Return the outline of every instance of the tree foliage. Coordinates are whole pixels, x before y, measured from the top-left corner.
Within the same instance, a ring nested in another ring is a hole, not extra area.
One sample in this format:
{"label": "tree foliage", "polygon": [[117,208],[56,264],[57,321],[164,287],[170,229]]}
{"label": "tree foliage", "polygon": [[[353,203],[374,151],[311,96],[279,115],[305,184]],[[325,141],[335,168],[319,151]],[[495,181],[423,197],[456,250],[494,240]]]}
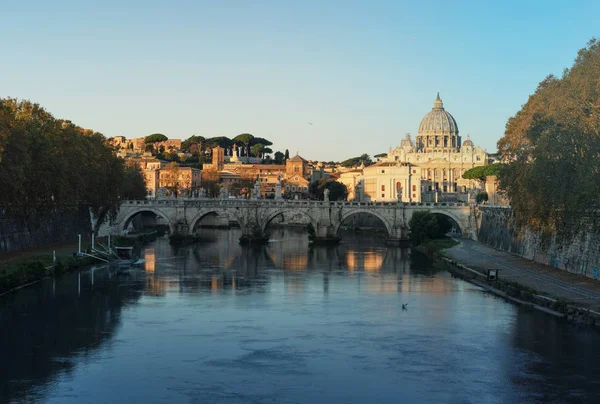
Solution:
{"label": "tree foliage", "polygon": [[189,138],[183,141],[181,147],[182,151],[185,152],[190,153],[194,155],[199,155],[202,151],[202,146],[206,139],[202,136],[194,135]]}
{"label": "tree foliage", "polygon": [[485,181],[487,176],[499,176],[503,166],[502,164],[489,164],[491,165],[480,166],[474,167],[468,170],[463,174],[462,179],[475,179]]}
{"label": "tree foliage", "polygon": [[163,142],[168,140],[167,136],[164,135],[159,133],[155,133],[144,138],[144,143],[147,144]]}
{"label": "tree foliage", "polygon": [[348,193],[348,191],[345,185],[333,179],[329,178],[321,178],[321,180],[313,182],[309,184],[309,193],[314,199],[324,200],[324,193],[325,189],[329,189],[329,200],[334,201],[346,200]]}
{"label": "tree foliage", "polygon": [[585,220],[586,213],[600,209],[600,43],[593,39],[578,54],[572,67],[564,71],[562,77],[549,76],[540,83],[536,91],[518,113],[507,121],[505,136],[498,141],[498,149],[507,163],[500,177],[500,185],[508,197],[518,223],[530,225],[534,228],[552,228],[566,235]]}
{"label": "tree foliage", "polygon": [[364,166],[368,166],[373,164],[372,160],[368,154],[362,154],[361,156],[349,158],[341,162],[342,167],[347,167],[345,168],[360,166],[358,165],[364,164]]}
{"label": "tree foliage", "polygon": [[418,245],[427,240],[443,237],[452,227],[452,221],[446,216],[438,214],[434,214],[426,210],[420,210],[414,212],[409,222],[409,239],[414,245]]}
{"label": "tree foliage", "polygon": [[0,207],[7,215],[32,220],[40,219],[55,209],[77,209],[83,206],[89,207],[99,220],[98,226],[107,216],[116,215],[121,197],[142,198],[146,195],[142,175],[126,172],[123,160],[119,159],[102,134],[79,127],[67,120],[57,119],[37,104],[8,98],[0,100],[0,191]]}

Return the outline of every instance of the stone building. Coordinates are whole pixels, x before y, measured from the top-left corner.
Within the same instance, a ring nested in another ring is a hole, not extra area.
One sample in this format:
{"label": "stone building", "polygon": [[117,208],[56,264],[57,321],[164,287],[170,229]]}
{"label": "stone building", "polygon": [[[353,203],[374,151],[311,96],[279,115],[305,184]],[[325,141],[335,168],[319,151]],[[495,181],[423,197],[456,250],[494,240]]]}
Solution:
{"label": "stone building", "polygon": [[218,171],[221,185],[228,188],[234,183],[243,179],[251,178],[258,181],[260,185],[262,198],[274,198],[277,182],[280,180],[285,183],[284,194],[290,196],[303,198],[308,196],[308,188],[310,173],[308,161],[297,155],[287,160],[285,165],[281,164],[255,164],[251,163],[247,164],[240,161],[233,161],[226,156],[223,148],[219,147],[213,148],[211,164],[203,164],[203,170],[208,171]]}
{"label": "stone building", "polygon": [[370,166],[353,169],[341,173],[339,181],[347,186],[350,200],[371,201],[389,201],[418,202],[453,201],[467,201],[477,185],[475,181],[462,179],[463,173],[473,167],[488,164],[487,152],[480,147],[476,147],[469,137],[463,142],[456,121],[452,115],[444,109],[443,103],[438,93],[431,111],[424,116],[419,126],[415,141],[408,134],[395,149],[389,149],[388,154],[377,163]]}
{"label": "stone building", "polygon": [[201,170],[195,168],[179,166],[176,162],[173,162],[164,168],[160,169],[159,176],[159,188],[163,188],[167,189],[168,194],[174,194],[178,196],[199,189],[201,178]]}

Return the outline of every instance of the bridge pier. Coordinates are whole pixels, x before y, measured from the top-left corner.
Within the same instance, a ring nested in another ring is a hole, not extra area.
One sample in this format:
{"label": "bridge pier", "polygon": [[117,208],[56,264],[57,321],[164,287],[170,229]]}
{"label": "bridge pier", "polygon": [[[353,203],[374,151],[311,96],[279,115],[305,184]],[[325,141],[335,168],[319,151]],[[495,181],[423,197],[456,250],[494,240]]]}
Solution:
{"label": "bridge pier", "polygon": [[239,239],[240,244],[245,245],[255,245],[264,244],[268,242],[268,237],[262,230],[260,226],[256,225],[247,225],[245,226],[241,226],[242,234]]}
{"label": "bridge pier", "polygon": [[334,226],[330,225],[317,225],[315,229],[315,233],[312,239],[312,244],[318,244],[322,245],[327,244],[337,244],[340,242],[340,238],[335,234],[335,230]]}
{"label": "bridge pier", "polygon": [[404,244],[408,242],[408,228],[405,226],[395,226],[390,232],[387,240],[387,244],[393,245],[397,245]]}

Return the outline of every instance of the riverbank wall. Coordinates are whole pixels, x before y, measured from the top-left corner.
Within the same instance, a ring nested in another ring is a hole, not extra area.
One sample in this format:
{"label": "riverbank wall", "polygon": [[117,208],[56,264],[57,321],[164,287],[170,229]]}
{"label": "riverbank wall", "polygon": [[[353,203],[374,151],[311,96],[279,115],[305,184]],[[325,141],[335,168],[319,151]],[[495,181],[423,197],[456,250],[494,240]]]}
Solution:
{"label": "riverbank wall", "polygon": [[56,211],[44,218],[38,221],[34,221],[28,218],[9,218],[0,212],[0,255],[23,250],[40,247],[51,244],[69,242],[73,242],[77,240],[77,234],[82,234],[87,235],[91,234],[91,224],[88,208],[82,208],[75,210]]}
{"label": "riverbank wall", "polygon": [[484,206],[479,208],[478,233],[478,241],[496,249],[514,254],[533,261],[596,279],[600,279],[600,230],[592,228],[581,230],[577,236],[568,241],[560,239],[556,234],[546,234],[526,228],[517,228],[512,211],[509,207]]}

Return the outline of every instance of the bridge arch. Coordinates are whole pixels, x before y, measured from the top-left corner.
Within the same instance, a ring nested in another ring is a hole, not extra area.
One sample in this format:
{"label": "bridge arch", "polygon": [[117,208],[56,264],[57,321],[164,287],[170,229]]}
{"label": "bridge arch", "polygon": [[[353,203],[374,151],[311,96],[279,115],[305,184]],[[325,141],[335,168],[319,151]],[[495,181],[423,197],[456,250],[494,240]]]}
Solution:
{"label": "bridge arch", "polygon": [[197,225],[203,219],[209,215],[214,214],[218,216],[222,216],[226,217],[230,220],[232,219],[236,221],[241,225],[239,218],[234,215],[231,215],[225,210],[213,208],[214,209],[205,209],[196,214],[190,222],[189,229],[188,231],[190,236],[194,236],[194,232]]}
{"label": "bridge arch", "polygon": [[334,235],[337,235],[340,228],[344,221],[350,217],[356,214],[364,214],[373,216],[378,218],[384,225],[388,233],[388,236],[393,236],[393,224],[389,222],[387,218],[375,209],[354,209],[343,213],[339,221],[334,228]]}
{"label": "bridge arch", "polygon": [[309,219],[309,224],[316,228],[316,222],[308,213],[301,209],[296,210],[286,209],[280,209],[282,210],[277,210],[269,214],[266,218],[261,225],[262,232],[264,232],[268,226],[271,221],[278,216],[281,215],[285,216],[286,214],[295,216],[300,215],[305,217]]}
{"label": "bridge arch", "polygon": [[463,237],[467,235],[468,231],[468,224],[464,222],[461,218],[449,209],[434,209],[429,210],[430,213],[435,214],[446,216],[450,218],[458,225],[459,229],[458,230],[462,233]]}
{"label": "bridge arch", "polygon": [[141,207],[143,208],[134,209],[126,214],[121,220],[118,224],[118,232],[120,233],[126,229],[130,223],[133,218],[137,215],[145,212],[149,212],[161,217],[166,221],[169,228],[170,233],[174,234],[175,230],[174,226],[171,220],[164,213],[157,209],[149,207]]}

